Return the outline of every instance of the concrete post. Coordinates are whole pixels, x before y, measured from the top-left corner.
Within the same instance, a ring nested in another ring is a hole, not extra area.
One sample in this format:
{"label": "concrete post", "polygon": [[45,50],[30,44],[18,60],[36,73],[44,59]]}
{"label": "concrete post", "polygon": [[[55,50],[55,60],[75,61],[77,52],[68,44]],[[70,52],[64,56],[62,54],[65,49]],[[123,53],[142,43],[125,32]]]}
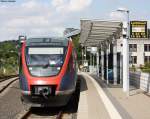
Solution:
{"label": "concrete post", "polygon": [[123,91],[125,92],[129,91],[129,56],[128,52],[129,54],[128,49],[128,40],[125,38],[123,38],[123,65],[124,63],[123,68]]}
{"label": "concrete post", "polygon": [[113,75],[114,83],[113,81],[114,85],[117,85],[117,44],[116,39],[113,39]]}
{"label": "concrete post", "polygon": [[108,46],[106,50],[106,67],[107,71],[105,72],[107,72],[106,77],[107,81],[107,85],[109,83],[108,74],[109,63],[108,65],[109,61],[109,55],[108,57],[109,53],[109,44],[106,46]]}
{"label": "concrete post", "polygon": [[97,60],[97,75],[99,78],[99,51],[97,47],[97,56],[96,54],[97,58],[96,57]]}
{"label": "concrete post", "polygon": [[101,77],[103,81],[104,79],[104,52],[102,48],[102,44],[101,47]]}

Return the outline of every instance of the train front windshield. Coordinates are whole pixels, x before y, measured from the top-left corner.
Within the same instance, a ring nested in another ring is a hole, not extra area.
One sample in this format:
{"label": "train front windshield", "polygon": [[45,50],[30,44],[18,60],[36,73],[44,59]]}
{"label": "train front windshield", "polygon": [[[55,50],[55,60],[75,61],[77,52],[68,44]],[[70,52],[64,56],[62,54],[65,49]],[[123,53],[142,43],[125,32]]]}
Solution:
{"label": "train front windshield", "polygon": [[37,76],[52,76],[57,75],[60,71],[64,62],[66,52],[66,48],[64,47],[27,47],[26,50],[26,61],[29,71],[32,74],[30,75]]}

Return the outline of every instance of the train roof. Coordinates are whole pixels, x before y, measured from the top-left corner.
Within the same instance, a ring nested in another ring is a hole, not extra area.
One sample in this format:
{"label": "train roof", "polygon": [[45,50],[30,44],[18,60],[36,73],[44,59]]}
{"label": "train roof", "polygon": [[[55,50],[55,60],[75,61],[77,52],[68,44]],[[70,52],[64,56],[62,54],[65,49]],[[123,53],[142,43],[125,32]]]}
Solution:
{"label": "train roof", "polygon": [[59,46],[67,46],[68,44],[68,40],[70,39],[63,37],[45,37],[41,38],[37,37],[39,38],[28,38],[26,41],[26,45],[29,46],[43,45],[41,46],[45,45],[46,47],[46,45]]}

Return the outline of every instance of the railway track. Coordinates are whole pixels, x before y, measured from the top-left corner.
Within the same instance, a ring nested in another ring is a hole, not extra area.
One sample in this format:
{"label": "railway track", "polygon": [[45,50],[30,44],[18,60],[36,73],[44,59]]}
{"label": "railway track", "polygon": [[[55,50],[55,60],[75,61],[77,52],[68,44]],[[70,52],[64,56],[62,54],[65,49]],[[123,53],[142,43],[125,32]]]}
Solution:
{"label": "railway track", "polygon": [[19,119],[77,119],[77,113],[79,98],[79,92],[76,92],[71,98],[69,102],[66,106],[60,107],[34,107],[30,108],[29,106],[28,110],[26,107],[27,111],[24,111],[21,115],[16,118]]}
{"label": "railway track", "polygon": [[4,81],[8,80],[15,77],[18,77],[18,75],[12,75],[8,76],[3,76],[1,77],[0,75],[0,83]]}
{"label": "railway track", "polygon": [[66,106],[60,107],[38,107],[26,108],[27,111],[22,112],[22,114],[19,114],[21,115],[16,118],[18,119],[75,119],[77,118],[76,114],[77,115],[78,104],[79,100],[79,93],[81,92],[76,91],[72,96],[70,100]]}
{"label": "railway track", "polygon": [[76,113],[68,113],[66,112],[62,109],[57,108],[57,111],[56,108],[31,108],[23,117],[17,118],[20,119],[76,119]]}
{"label": "railway track", "polygon": [[[10,85],[17,80],[18,80],[18,76],[17,78],[18,75],[13,75],[11,76],[3,77],[3,79],[0,79],[0,93],[1,93]],[[1,78],[2,78],[2,77],[1,76]]]}

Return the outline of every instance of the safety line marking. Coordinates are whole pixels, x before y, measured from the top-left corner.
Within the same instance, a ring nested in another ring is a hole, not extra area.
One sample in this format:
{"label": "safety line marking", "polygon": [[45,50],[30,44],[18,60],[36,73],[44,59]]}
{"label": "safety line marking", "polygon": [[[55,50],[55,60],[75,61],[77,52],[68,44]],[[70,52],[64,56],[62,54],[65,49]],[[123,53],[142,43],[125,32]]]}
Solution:
{"label": "safety line marking", "polygon": [[85,73],[80,73],[86,75],[92,82],[94,85],[99,95],[102,100],[102,101],[104,104],[111,118],[112,119],[123,119],[115,107],[105,93],[98,83],[96,82],[94,78],[93,78],[87,74]]}

